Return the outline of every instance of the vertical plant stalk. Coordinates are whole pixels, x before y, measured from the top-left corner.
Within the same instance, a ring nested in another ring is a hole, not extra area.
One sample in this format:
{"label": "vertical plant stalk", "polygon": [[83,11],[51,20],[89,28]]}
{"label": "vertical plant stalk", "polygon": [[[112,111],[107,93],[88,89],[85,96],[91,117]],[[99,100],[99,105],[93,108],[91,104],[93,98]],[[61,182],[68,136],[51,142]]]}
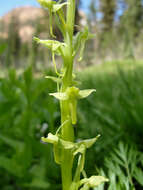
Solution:
{"label": "vertical plant stalk", "polygon": [[[101,176],[92,176],[88,179],[85,174],[82,180],[80,178],[84,168],[85,156],[86,149],[91,147],[96,141],[98,137],[82,141],[77,143],[75,142],[74,129],[73,125],[75,125],[77,121],[77,103],[78,99],[85,98],[95,91],[94,89],[80,90],[75,85],[76,81],[74,81],[73,73],[73,69],[74,59],[79,50],[80,52],[80,60],[81,60],[86,40],[87,40],[93,36],[88,32],[88,28],[86,26],[83,31],[79,32],[75,37],[74,35],[75,13],[76,4],[76,0],[67,0],[67,2],[61,3],[61,1],[43,0],[38,0],[39,3],[44,7],[49,9],[51,20],[54,13],[57,19],[58,26],[63,36],[64,41],[60,42],[55,40],[41,40],[37,38],[34,38],[37,42],[42,44],[49,48],[52,52],[52,55],[55,71],[58,77],[47,76],[45,77],[54,80],[57,84],[57,92],[49,94],[55,97],[60,100],[61,118],[61,125],[57,131],[55,135],[49,133],[47,138],[42,137],[42,141],[53,144],[54,148],[54,155],[56,163],[60,165],[61,169],[62,183],[62,190],[77,190],[79,189],[84,190],[88,190],[92,187],[96,187],[101,183],[107,181],[107,179]],[[63,61],[63,65],[60,73],[56,70],[55,54],[60,55]],[[77,167],[74,175],[73,172],[72,173],[74,158],[77,154],[78,158]],[[64,17],[63,6],[67,5],[66,20]],[[55,36],[51,27],[51,21],[50,24],[50,33],[52,30],[52,36]]]}
{"label": "vertical plant stalk", "polygon": [[[66,92],[67,88],[71,86],[72,84],[73,63],[73,46],[72,48],[73,40],[74,23],[75,17],[75,0],[68,0],[67,11],[66,30],[66,35],[64,40],[67,45],[65,51],[65,56],[63,60],[65,69],[65,74],[62,80],[62,84],[61,89],[62,92]],[[74,140],[74,130],[71,122],[70,115],[70,104],[69,100],[64,101],[60,100],[61,114],[61,124],[63,124],[66,120],[70,120],[62,127],[62,139],[73,142]],[[62,157],[63,157],[61,165],[62,182],[63,190],[67,190],[70,189],[72,182],[72,169],[73,161],[71,153],[69,150],[63,150],[62,153]]]}

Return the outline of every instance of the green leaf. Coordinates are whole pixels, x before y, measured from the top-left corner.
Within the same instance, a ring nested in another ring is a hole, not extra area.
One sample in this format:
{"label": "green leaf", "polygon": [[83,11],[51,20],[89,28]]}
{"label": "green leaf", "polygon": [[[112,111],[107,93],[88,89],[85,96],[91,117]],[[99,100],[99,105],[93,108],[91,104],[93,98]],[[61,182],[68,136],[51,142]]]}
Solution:
{"label": "green leaf", "polygon": [[116,174],[111,170],[109,170],[108,174],[110,183],[109,184],[109,190],[112,190],[117,188],[116,184],[117,184],[116,178]]}
{"label": "green leaf", "polygon": [[49,95],[53,96],[58,99],[61,100],[67,100],[68,98],[68,97],[66,93],[58,92],[56,93],[50,93]]}
{"label": "green leaf", "polygon": [[139,168],[136,168],[134,174],[135,179],[137,180],[139,184],[143,186],[143,170]]}
{"label": "green leaf", "polygon": [[80,90],[79,93],[79,97],[80,99],[88,97],[91,93],[96,92],[96,90],[94,89],[89,89],[85,90]]}

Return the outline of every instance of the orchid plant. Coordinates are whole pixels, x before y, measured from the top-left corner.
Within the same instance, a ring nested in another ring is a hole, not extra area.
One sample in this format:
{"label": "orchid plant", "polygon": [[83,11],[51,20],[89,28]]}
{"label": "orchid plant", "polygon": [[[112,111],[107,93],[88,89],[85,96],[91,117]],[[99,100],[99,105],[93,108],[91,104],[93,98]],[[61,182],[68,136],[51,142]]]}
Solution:
{"label": "orchid plant", "polygon": [[[97,90],[93,89],[80,90],[77,86],[77,82],[75,79],[75,75],[73,72],[73,66],[75,58],[79,53],[79,57],[78,61],[82,60],[84,50],[85,42],[89,39],[95,35],[90,34],[87,27],[80,31],[74,36],[75,16],[76,0],[67,0],[66,2],[54,0],[38,0],[41,6],[49,11],[50,34],[53,39],[47,40],[42,40],[36,37],[33,38],[37,43],[42,44],[51,50],[53,63],[57,77],[50,76],[46,76],[47,79],[51,79],[57,83],[57,92],[49,94],[57,98],[60,102],[61,116],[61,125],[58,129],[55,134],[49,133],[47,137],[42,137],[42,142],[53,144],[53,147],[55,162],[60,165],[61,169],[62,181],[62,190],[88,190],[92,188],[96,187],[102,183],[109,180],[101,176],[92,176],[88,178],[84,170],[85,157],[86,149],[90,148],[96,141],[100,135],[94,138],[77,142],[75,141],[74,128],[77,122],[77,103],[79,99],[85,98]],[[54,35],[52,26],[53,22],[53,16],[55,16],[55,20],[60,31],[61,31],[63,38],[63,42],[55,40],[56,36]],[[59,73],[56,66],[55,55],[61,56],[63,63]],[[76,168],[73,173],[73,163],[76,162]],[[66,6],[66,16],[64,9]],[[74,158],[78,156],[78,160]]]}

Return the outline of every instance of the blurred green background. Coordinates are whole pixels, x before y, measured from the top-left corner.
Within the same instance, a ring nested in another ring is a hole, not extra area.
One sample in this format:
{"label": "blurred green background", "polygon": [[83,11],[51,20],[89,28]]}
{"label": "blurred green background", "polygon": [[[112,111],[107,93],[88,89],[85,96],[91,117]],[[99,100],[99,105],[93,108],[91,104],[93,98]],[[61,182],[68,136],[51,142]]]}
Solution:
{"label": "blurred green background", "polygon": [[[88,176],[101,174],[106,176],[111,180],[106,185],[102,185],[94,190],[143,190],[143,184],[143,95],[143,8],[143,0],[91,0],[88,4],[88,8],[83,1],[77,1],[76,22],[79,26],[75,28],[75,33],[80,29],[87,25],[96,36],[94,40],[92,40],[87,43],[84,55],[84,60],[80,63],[76,60],[75,67],[75,72],[78,79],[82,81],[79,85],[80,89],[92,88],[96,88],[97,92],[85,100],[80,100],[78,110],[78,123],[75,129],[77,140],[94,137],[98,134],[102,135],[94,147],[87,151],[86,162],[85,168]],[[36,45],[32,40],[33,35],[44,39],[49,38],[49,24],[48,13],[39,7],[32,6],[22,6],[11,10],[0,18],[0,190],[61,190],[60,167],[54,163],[51,145],[41,143],[40,138],[47,135],[50,132],[54,133],[60,124],[60,113],[58,101],[47,94],[56,91],[56,85],[50,80],[43,78],[47,75],[54,75],[51,62],[51,54],[47,49]],[[58,39],[63,40],[54,23],[54,31]],[[61,60],[57,56],[56,60],[60,69]]]}

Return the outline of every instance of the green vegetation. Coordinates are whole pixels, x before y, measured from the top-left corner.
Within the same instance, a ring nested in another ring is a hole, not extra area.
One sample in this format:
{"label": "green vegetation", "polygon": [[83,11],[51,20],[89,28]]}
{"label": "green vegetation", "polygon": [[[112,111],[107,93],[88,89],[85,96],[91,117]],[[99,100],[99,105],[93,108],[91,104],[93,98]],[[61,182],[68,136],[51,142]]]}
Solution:
{"label": "green vegetation", "polygon": [[[85,159],[86,150],[92,146],[96,141],[100,135],[91,139],[83,140],[76,142],[75,137],[74,127],[76,127],[77,121],[77,106],[78,100],[88,97],[91,93],[97,91],[94,89],[88,89],[80,90],[77,86],[76,76],[74,73],[73,68],[75,61],[76,56],[79,51],[79,57],[78,61],[82,60],[84,50],[85,42],[90,39],[95,35],[90,34],[86,26],[83,31],[79,31],[75,36],[74,34],[75,20],[76,0],[69,0],[66,2],[62,3],[50,0],[37,0],[43,8],[47,8],[49,12],[50,26],[50,34],[52,38],[56,38],[53,32],[53,15],[57,20],[57,24],[62,34],[63,38],[63,42],[58,41],[54,40],[41,40],[35,37],[34,40],[43,45],[51,50],[52,54],[52,58],[55,70],[57,77],[49,76],[45,77],[54,81],[57,85],[57,92],[50,94],[60,101],[61,123],[58,129],[55,134],[49,133],[47,137],[42,137],[42,142],[53,144],[53,149],[55,162],[59,165],[61,169],[62,183],[62,189],[65,190],[88,190],[91,188],[98,187],[102,183],[108,181],[108,179],[102,176],[92,176],[88,178],[84,169]],[[62,59],[62,67],[58,73],[55,60],[55,54],[60,56]],[[66,15],[65,17],[63,7],[67,6],[66,7]],[[72,168],[74,164],[75,168]],[[83,176],[81,179],[81,175]]]}
{"label": "green vegetation", "polygon": [[[22,42],[19,34],[20,26],[16,19],[15,15],[5,30],[5,23],[0,22],[0,117],[0,189],[5,190],[79,190],[143,190],[143,150],[142,146],[143,132],[143,103],[142,99],[143,89],[143,61],[135,60],[142,58],[142,37],[143,5],[141,1],[127,0],[118,1],[116,0],[101,0],[99,4],[97,0],[91,0],[90,10],[88,23],[92,32],[97,35],[94,39],[87,27],[79,26],[74,27],[74,18],[77,13],[75,22],[79,23],[79,16],[75,6],[75,0],[70,0],[67,2],[61,0],[59,5],[56,1],[46,0],[38,0],[46,8],[43,17],[34,22],[28,22],[35,27],[34,33],[36,42]],[[121,61],[111,61],[95,65],[107,58],[109,60],[125,58]],[[54,71],[47,67],[51,61],[51,57],[54,64]],[[35,43],[38,42],[50,49],[52,55],[46,49]],[[36,37],[43,37],[51,40],[41,40]],[[9,37],[3,39],[3,31],[8,31],[4,35]],[[80,68],[81,72],[73,71],[73,69]],[[99,133],[101,136],[94,146],[94,144],[97,139]],[[83,2],[77,0],[77,7]],[[107,180],[109,179],[108,183],[99,183]],[[83,63],[79,63],[84,55]],[[85,48],[85,42],[89,39],[87,45]],[[81,99],[89,95],[91,95],[84,100]],[[82,67],[93,65],[84,69]],[[50,39],[50,34],[54,39]],[[85,160],[85,151],[87,155]],[[49,16],[47,9],[49,9]]]}
{"label": "green vegetation", "polygon": [[[56,126],[59,119],[59,116],[57,106],[57,102],[53,101],[51,97],[47,97],[48,92],[54,89],[54,85],[50,83],[44,79],[34,79],[31,66],[20,76],[17,76],[15,70],[10,70],[6,79],[0,79],[0,111],[1,115],[0,120],[0,151],[1,149],[0,158],[0,176],[2,180],[0,180],[0,186],[3,190],[12,189],[17,189],[20,187],[24,189],[31,188],[48,188],[50,183],[45,177],[49,175],[49,179],[53,177],[55,181],[57,179],[58,172],[56,172],[57,168],[53,165],[52,161],[52,156],[49,149],[45,145],[40,143],[40,139],[41,135],[45,135],[48,130],[54,131],[54,126]],[[52,187],[56,189],[56,185]]]}
{"label": "green vegetation", "polygon": [[[127,175],[124,164],[124,158],[128,160],[129,167],[134,169],[130,174],[134,185],[137,190],[142,189],[143,169],[142,164],[142,138],[143,134],[142,127],[143,120],[142,113],[143,104],[142,103],[143,69],[142,62],[125,61],[120,63],[118,62],[108,63],[89,68],[78,74],[84,88],[97,88],[97,93],[92,95],[86,100],[80,100],[78,112],[78,118],[79,118],[75,132],[78,139],[83,139],[93,137],[97,134],[101,134],[100,140],[98,140],[91,150],[88,150],[88,155],[86,158],[85,168],[89,177],[92,174],[99,174],[107,176],[110,180],[108,184],[111,190],[122,190],[124,185],[128,185],[124,189],[130,189],[130,181]],[[40,143],[40,137],[45,135],[49,132],[55,133],[60,122],[60,115],[58,102],[47,94],[55,91],[56,85],[50,80],[39,77],[35,79],[31,66],[23,74],[17,75],[14,70],[10,70],[6,78],[0,78],[0,141],[0,179],[1,177],[0,186],[2,190],[13,190],[21,188],[24,190],[43,189],[47,189],[61,190],[60,172],[58,167],[54,164],[53,157],[51,153],[51,146]],[[118,148],[119,141],[124,142]],[[51,75],[52,71],[43,74]],[[98,190],[103,189],[102,184]],[[117,167],[121,173],[121,176],[118,172]],[[119,181],[123,184],[118,185]],[[30,106],[30,110],[27,108]]]}
{"label": "green vegetation", "polygon": [[[97,91],[97,96],[93,95],[87,99],[89,100],[81,103],[83,114],[93,122],[87,124],[91,130],[92,128],[91,134],[93,134],[95,128],[96,132],[98,127],[98,133],[105,135],[103,141],[109,145],[112,140],[115,139],[118,141],[121,137],[129,143],[137,143],[140,148],[142,140],[143,129],[142,128],[142,118],[143,116],[141,111],[143,106],[142,97],[142,93],[143,89],[142,78],[143,73],[142,66],[142,62],[128,61],[120,62],[114,61],[114,62],[101,65],[95,67],[95,75],[92,68],[88,69],[79,76],[84,81],[84,85],[88,87],[86,88],[96,87]],[[95,105],[95,106],[91,115],[88,109],[91,105]],[[109,139],[108,135],[113,133],[113,138]],[[107,137],[107,141],[104,139]]]}
{"label": "green vegetation", "polygon": [[[123,189],[130,190],[140,189],[139,186],[143,186],[143,180],[142,182],[143,176],[143,171],[141,168],[143,165],[142,161],[143,157],[142,153],[139,152],[135,147],[127,145],[124,145],[124,144],[120,142],[116,149],[115,149],[113,153],[111,153],[109,157],[105,159],[105,165],[107,169],[107,176],[109,177],[110,181],[109,187],[107,188],[108,190],[115,189],[119,190]],[[97,188],[97,190],[103,190],[105,189],[104,184]],[[102,168],[99,172],[103,175],[105,176],[105,173]]]}

